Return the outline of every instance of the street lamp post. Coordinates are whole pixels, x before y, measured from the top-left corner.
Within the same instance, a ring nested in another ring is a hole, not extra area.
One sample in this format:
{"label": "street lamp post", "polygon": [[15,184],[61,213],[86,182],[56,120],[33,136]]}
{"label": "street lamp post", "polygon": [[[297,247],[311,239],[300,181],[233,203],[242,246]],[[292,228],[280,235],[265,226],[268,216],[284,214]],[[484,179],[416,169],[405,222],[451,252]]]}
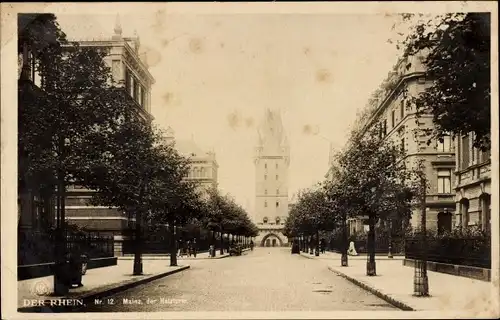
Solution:
{"label": "street lamp post", "polygon": [[342,267],[346,267],[348,266],[348,262],[347,247],[348,246],[347,241],[347,232],[346,227],[347,229],[347,223],[346,219],[347,219],[346,211],[344,209],[343,212],[342,231],[342,240],[343,244],[342,248],[341,265]]}
{"label": "street lamp post", "polygon": [[420,238],[422,249],[422,257],[415,262],[414,285],[414,296],[425,297],[429,296],[429,292],[427,270],[427,247],[426,224],[426,180],[425,175],[421,172],[420,176],[421,188],[422,188],[421,195],[421,234]]}
{"label": "street lamp post", "polygon": [[392,249],[392,219],[389,219],[389,223],[388,238],[388,258],[393,258]]}
{"label": "street lamp post", "polygon": [[[369,221],[368,244],[368,249],[367,272],[367,276],[376,276],[375,248],[375,215],[371,207],[369,214]],[[376,197],[375,193],[377,188],[373,187],[371,189],[372,195],[374,198]]]}

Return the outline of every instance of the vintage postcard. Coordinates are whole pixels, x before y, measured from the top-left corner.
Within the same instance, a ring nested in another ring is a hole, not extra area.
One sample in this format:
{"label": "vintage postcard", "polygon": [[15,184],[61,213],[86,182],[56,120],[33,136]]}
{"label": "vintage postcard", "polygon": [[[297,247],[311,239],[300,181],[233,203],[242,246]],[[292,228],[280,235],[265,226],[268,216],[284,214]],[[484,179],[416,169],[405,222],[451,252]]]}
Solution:
{"label": "vintage postcard", "polygon": [[498,12],[495,2],[394,2],[118,3],[1,3],[1,98],[2,318],[190,319],[475,318],[498,318],[500,314],[499,214],[498,191]]}

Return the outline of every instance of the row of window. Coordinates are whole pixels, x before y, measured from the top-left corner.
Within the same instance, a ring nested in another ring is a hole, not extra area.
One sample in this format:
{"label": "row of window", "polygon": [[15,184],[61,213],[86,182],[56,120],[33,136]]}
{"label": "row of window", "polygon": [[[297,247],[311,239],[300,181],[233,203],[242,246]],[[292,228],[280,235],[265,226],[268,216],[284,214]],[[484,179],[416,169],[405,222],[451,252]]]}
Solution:
{"label": "row of window", "polygon": [[[278,169],[279,166],[277,162],[275,165],[276,170],[277,169]],[[266,162],[264,165],[265,169],[269,168],[268,167]]]}
{"label": "row of window", "polygon": [[[479,198],[479,207],[478,218],[475,224],[481,226],[481,230],[491,230],[491,195],[486,195]],[[468,199],[463,199],[460,201],[459,212],[459,221],[456,221],[457,225],[465,226],[466,227],[470,225],[470,221],[471,219],[469,210],[470,208],[470,204]]]}
{"label": "row of window", "polygon": [[459,144],[459,169],[465,169],[471,165],[478,163],[481,163],[490,159],[491,154],[491,150],[483,151],[473,147],[473,140],[474,138],[472,134],[461,137]]}
{"label": "row of window", "polygon": [[140,106],[145,107],[146,101],[146,95],[147,93],[145,89],[139,82],[137,79],[128,68],[126,68],[125,81],[125,87],[127,91],[130,95]]}
{"label": "row of window", "polygon": [[188,177],[200,178],[209,177],[209,170],[204,170],[206,169],[202,167],[200,168],[194,167],[196,168],[192,168],[188,173]]}
{"label": "row of window", "polygon": [[[277,181],[279,179],[279,175],[276,175],[275,178]],[[264,180],[267,180],[267,174],[264,175]]]}
{"label": "row of window", "polygon": [[[264,191],[265,196],[266,195],[268,195],[268,191],[266,188]],[[276,189],[276,195],[279,195],[279,189],[280,188]]]}
{"label": "row of window", "polygon": [[[280,205],[279,201],[276,201],[275,206],[277,207],[281,206]],[[266,201],[264,201],[264,207],[268,207],[268,202]]]}
{"label": "row of window", "polygon": [[[276,224],[280,224],[281,220],[280,217],[276,217],[275,220]],[[266,217],[263,218],[263,223],[266,224],[269,222],[268,218]]]}
{"label": "row of window", "polygon": [[[405,116],[405,110],[409,105],[409,101],[405,100],[406,99],[402,99],[400,100],[399,109],[399,121],[403,120]],[[379,133],[381,137],[385,137],[387,134],[387,119],[385,119],[380,123],[379,124]],[[391,129],[392,129],[397,125],[396,120],[396,110],[392,110],[390,115],[390,119]]]}

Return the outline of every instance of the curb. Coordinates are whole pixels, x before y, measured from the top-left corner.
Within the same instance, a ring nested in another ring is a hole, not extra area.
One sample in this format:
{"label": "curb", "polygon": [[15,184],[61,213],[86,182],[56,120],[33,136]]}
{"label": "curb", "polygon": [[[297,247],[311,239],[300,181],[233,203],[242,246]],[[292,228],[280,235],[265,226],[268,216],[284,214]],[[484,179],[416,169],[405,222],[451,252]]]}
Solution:
{"label": "curb", "polygon": [[[162,273],[147,277],[138,280],[132,279],[124,282],[117,285],[110,285],[107,287],[102,288],[98,288],[94,291],[86,293],[81,295],[68,297],[55,297],[51,299],[44,299],[44,305],[50,305],[51,300],[57,299],[58,300],[80,300],[85,305],[90,301],[112,295],[119,292],[127,290],[140,285],[146,283],[189,269],[190,265],[186,265],[174,270],[170,270]],[[17,307],[18,312],[34,312],[29,310],[33,307]],[[55,306],[50,308],[54,309],[61,308],[61,306]]]}
{"label": "curb", "polygon": [[400,301],[399,301],[364,283],[337,270],[329,266],[328,265],[328,269],[334,273],[344,278],[354,284],[366,290],[387,302],[400,309],[404,311],[416,311],[415,309]]}
{"label": "curb", "polygon": [[186,270],[191,266],[187,265],[177,268],[179,269],[172,270],[138,280],[136,281],[132,280],[118,285],[113,287],[88,293],[74,298],[78,299],[82,299],[86,303],[87,301],[115,294],[115,293],[129,289],[158,279],[164,277]]}

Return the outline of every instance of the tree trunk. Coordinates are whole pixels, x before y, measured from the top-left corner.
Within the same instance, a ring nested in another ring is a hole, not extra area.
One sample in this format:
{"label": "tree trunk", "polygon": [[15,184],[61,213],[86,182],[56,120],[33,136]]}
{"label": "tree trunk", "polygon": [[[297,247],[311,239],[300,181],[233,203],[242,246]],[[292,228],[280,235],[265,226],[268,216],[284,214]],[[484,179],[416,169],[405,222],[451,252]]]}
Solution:
{"label": "tree trunk", "polygon": [[221,229],[220,236],[220,255],[223,255],[224,253],[223,244],[224,246],[223,236],[223,232]]}
{"label": "tree trunk", "polygon": [[375,276],[376,274],[375,252],[375,219],[374,214],[371,213],[369,219],[368,245],[369,253],[369,258],[367,262],[367,275],[370,276]]}
{"label": "tree trunk", "polygon": [[57,194],[59,206],[58,209],[58,226],[56,230],[55,241],[55,261],[56,269],[54,273],[54,292],[58,295],[63,295],[67,294],[69,288],[66,279],[67,276],[66,271],[65,255],[67,247],[66,242],[65,208],[65,185],[64,172],[59,169],[57,177],[58,183],[57,190],[58,188]]}
{"label": "tree trunk", "polygon": [[177,240],[175,226],[173,221],[170,221],[169,224],[170,233],[171,237],[170,260],[170,266],[177,266]]}

